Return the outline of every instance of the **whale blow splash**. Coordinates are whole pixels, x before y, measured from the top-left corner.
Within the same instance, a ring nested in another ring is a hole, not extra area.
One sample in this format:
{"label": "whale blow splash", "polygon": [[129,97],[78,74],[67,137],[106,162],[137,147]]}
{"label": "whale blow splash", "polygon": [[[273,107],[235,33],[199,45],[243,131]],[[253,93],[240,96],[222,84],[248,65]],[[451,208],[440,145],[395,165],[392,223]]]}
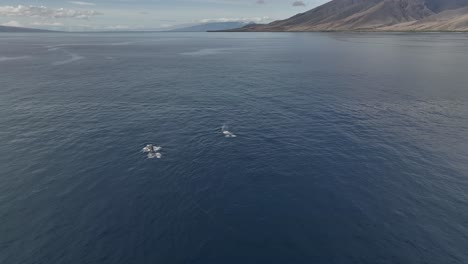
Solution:
{"label": "whale blow splash", "polygon": [[159,152],[157,152],[163,148],[159,146],[155,146],[152,144],[148,144],[141,150],[145,153],[149,153],[147,155],[148,159],[158,158],[159,160],[162,156],[163,155]]}
{"label": "whale blow splash", "polygon": [[225,137],[229,138],[233,138],[237,137],[236,135],[228,130],[229,129],[228,126],[224,125],[223,125],[221,129],[222,132]]}

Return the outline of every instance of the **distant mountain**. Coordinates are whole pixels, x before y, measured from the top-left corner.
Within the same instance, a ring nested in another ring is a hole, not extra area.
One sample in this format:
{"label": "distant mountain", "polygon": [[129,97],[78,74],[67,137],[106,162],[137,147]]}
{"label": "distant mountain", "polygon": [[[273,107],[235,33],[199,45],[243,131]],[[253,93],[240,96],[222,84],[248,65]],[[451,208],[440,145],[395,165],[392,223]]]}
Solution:
{"label": "distant mountain", "polygon": [[420,30],[429,31],[468,31],[468,0],[334,0],[304,13],[298,14],[288,19],[274,22],[264,25],[250,25],[231,31],[393,31],[391,30],[400,31]]}
{"label": "distant mountain", "polygon": [[213,22],[211,23],[205,23],[197,25],[181,28],[170,30],[172,32],[202,32],[213,31],[228,30],[243,27],[249,24],[250,23],[244,22]]}
{"label": "distant mountain", "polygon": [[451,10],[447,10],[420,20],[406,23],[398,24],[390,26],[383,28],[384,30],[399,31],[464,31],[468,31],[468,7]]}
{"label": "distant mountain", "polygon": [[51,32],[53,31],[37,29],[27,28],[18,27],[4,26],[0,26],[0,32]]}

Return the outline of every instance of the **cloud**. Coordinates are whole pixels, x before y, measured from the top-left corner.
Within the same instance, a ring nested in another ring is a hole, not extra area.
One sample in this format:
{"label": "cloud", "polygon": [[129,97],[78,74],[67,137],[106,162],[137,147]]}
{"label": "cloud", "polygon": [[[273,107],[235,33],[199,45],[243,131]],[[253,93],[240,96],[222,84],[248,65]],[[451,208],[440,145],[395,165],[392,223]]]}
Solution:
{"label": "cloud", "polygon": [[4,26],[19,27],[23,27],[23,25],[17,21],[11,21],[1,24],[0,25]]}
{"label": "cloud", "polygon": [[250,22],[259,23],[271,21],[271,19],[270,18],[265,16],[266,17],[262,17],[242,18],[223,18],[207,19],[203,19],[199,21],[202,23],[223,22],[244,22],[248,23]]}
{"label": "cloud", "polygon": [[38,21],[29,23],[23,24],[17,21],[14,20],[1,24],[0,25],[4,26],[19,27],[46,27],[53,26],[51,27],[63,26],[63,24],[59,22],[42,21]]}
{"label": "cloud", "polygon": [[97,5],[95,3],[80,1],[70,1],[68,2],[75,5],[88,6],[93,6]]}
{"label": "cloud", "polygon": [[305,1],[294,1],[292,4],[292,6],[305,6],[307,5],[303,2]]}
{"label": "cloud", "polygon": [[256,4],[263,5],[261,4],[266,4],[266,1],[264,0],[256,0]]}
{"label": "cloud", "polygon": [[30,23],[30,25],[35,26],[63,26],[63,24],[59,22],[53,22],[41,21],[38,21]]}
{"label": "cloud", "polygon": [[11,17],[28,17],[32,18],[55,19],[66,18],[89,19],[97,15],[101,15],[103,14],[93,10],[77,10],[60,8],[56,9],[43,6],[27,6],[20,5],[16,6],[0,6],[0,16]]}

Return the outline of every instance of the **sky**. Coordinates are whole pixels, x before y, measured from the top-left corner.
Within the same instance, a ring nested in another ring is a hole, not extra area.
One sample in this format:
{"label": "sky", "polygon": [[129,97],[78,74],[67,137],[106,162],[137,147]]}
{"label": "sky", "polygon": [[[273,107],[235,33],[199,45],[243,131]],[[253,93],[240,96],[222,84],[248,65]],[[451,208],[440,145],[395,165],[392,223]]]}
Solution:
{"label": "sky", "polygon": [[267,23],[275,20],[287,18],[298,13],[304,12],[328,1],[326,0],[198,0],[71,0],[0,0],[0,25],[39,28],[72,31],[126,30],[152,30],[165,29],[208,22],[227,21],[240,21],[262,23]]}

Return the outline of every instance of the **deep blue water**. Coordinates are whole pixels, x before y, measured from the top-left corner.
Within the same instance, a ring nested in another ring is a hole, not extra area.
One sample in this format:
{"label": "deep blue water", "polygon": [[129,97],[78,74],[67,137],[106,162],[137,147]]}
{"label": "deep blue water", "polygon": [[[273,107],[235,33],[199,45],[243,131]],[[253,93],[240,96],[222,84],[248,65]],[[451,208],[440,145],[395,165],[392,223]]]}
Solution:
{"label": "deep blue water", "polygon": [[[0,263],[16,264],[217,263],[373,263],[468,263],[468,34],[224,33],[150,33],[144,34],[0,34]],[[141,150],[148,142],[163,146],[162,159],[147,159]],[[219,129],[225,123],[238,138],[224,138]]]}

